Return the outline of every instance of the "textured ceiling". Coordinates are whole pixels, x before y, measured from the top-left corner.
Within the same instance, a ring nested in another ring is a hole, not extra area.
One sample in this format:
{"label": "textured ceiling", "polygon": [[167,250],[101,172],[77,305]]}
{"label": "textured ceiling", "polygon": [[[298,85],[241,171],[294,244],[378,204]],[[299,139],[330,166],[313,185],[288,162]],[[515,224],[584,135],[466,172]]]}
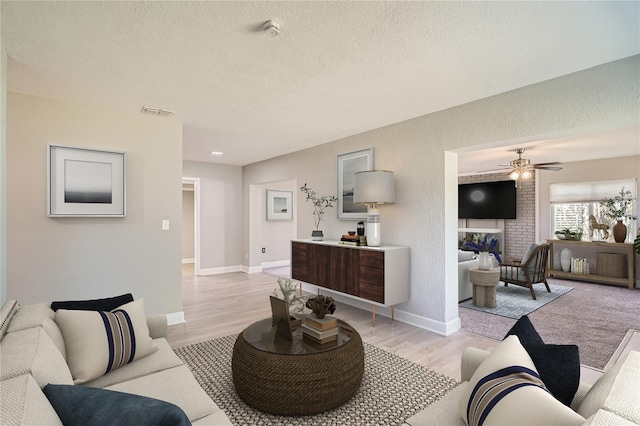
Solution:
{"label": "textured ceiling", "polygon": [[[2,36],[8,56],[8,89],[16,92],[83,103],[137,113],[143,105],[175,111],[175,118],[184,123],[184,159],[243,165],[299,150],[640,53],[639,2],[185,2],[2,2]],[[273,39],[264,35],[261,25],[271,18],[281,24],[281,35]],[[211,150],[225,151],[219,159],[208,155]]]}

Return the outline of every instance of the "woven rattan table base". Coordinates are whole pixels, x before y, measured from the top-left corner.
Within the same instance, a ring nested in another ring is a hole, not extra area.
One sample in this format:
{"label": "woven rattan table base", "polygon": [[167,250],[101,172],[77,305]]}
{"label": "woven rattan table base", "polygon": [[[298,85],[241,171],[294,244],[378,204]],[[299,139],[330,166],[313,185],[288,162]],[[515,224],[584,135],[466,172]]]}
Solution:
{"label": "woven rattan table base", "polygon": [[279,415],[306,415],[315,414],[338,407],[348,401],[359,389],[364,371],[364,351],[361,339],[355,330],[350,340],[341,346],[323,352],[307,354],[278,354],[260,350],[247,343],[241,333],[235,342],[232,358],[232,376],[237,394],[249,405],[262,411]]}

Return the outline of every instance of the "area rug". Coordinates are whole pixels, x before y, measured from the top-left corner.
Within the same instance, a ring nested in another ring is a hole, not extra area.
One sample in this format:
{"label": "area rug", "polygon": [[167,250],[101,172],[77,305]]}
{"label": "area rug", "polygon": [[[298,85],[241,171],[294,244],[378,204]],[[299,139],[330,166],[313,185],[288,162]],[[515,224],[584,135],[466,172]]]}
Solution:
{"label": "area rug", "polygon": [[174,349],[175,353],[187,364],[200,384],[212,399],[226,414],[234,425],[366,425],[400,425],[407,419],[442,397],[459,384],[455,380],[364,342],[365,353],[365,370],[361,387],[355,396],[343,406],[317,415],[295,417],[277,416],[259,411],[245,404],[237,395],[234,389],[231,372],[231,357],[237,334]]}
{"label": "area rug", "polygon": [[290,276],[290,266],[280,266],[282,267],[266,268],[262,269],[262,273],[273,276],[280,277],[289,278]]}
{"label": "area rug", "polygon": [[550,284],[551,292],[547,292],[544,284],[535,284],[534,287],[537,299],[533,300],[528,289],[520,286],[510,285],[505,287],[501,282],[496,289],[496,308],[490,308],[479,307],[473,304],[472,300],[468,300],[460,303],[460,307],[477,310],[513,319],[517,319],[524,315],[527,315],[565,294],[574,288]]}

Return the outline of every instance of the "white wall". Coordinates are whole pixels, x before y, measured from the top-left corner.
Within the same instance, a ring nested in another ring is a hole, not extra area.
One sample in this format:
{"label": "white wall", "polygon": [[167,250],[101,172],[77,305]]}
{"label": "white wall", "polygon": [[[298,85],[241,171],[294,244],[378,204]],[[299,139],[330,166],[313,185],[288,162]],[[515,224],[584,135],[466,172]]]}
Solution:
{"label": "white wall", "polygon": [[189,177],[200,178],[200,266],[202,275],[241,269],[242,261],[242,197],[242,175],[240,167],[188,161],[183,161],[183,177]]}
{"label": "white wall", "polygon": [[[277,182],[261,185],[264,206],[261,224],[261,248],[265,248],[267,253],[261,254],[261,263],[266,265],[277,263],[284,264],[290,261],[290,256],[291,248],[290,241],[296,238],[297,211],[296,206],[296,199],[298,196],[298,186],[296,181],[292,180],[291,181]],[[267,190],[291,191],[292,195],[293,221],[267,221],[266,216]]]}
{"label": "white wall", "polygon": [[[7,300],[7,181],[6,168],[7,164],[6,159],[6,62],[7,57],[4,49],[4,45],[0,34],[0,306]],[[0,1],[0,11],[2,7]],[[2,33],[0,23],[0,33]]]}
{"label": "white wall", "polygon": [[[12,93],[8,93],[7,110],[7,155],[8,241],[8,298],[17,299],[21,304],[59,300],[97,298],[132,292],[135,298],[144,298],[147,313],[178,313],[182,311],[180,236],[181,232],[182,124],[173,120],[139,114],[125,113],[83,105]],[[123,218],[49,218],[46,214],[46,156],[48,143],[122,151],[126,151],[127,216]],[[161,231],[162,219],[170,219],[171,231]]]}
{"label": "white wall", "polygon": [[[483,145],[505,145],[611,128],[638,122],[639,77],[640,55],[464,105],[349,137],[320,146],[243,167],[243,194],[245,206],[251,206],[252,186],[272,181],[296,178],[300,184],[306,182],[320,194],[336,194],[336,155],[368,147],[375,147],[375,168],[395,171],[396,204],[380,206],[383,243],[409,246],[411,250],[411,300],[396,309],[396,318],[446,334],[458,330],[457,303],[457,268],[454,260],[457,244],[457,156],[448,152]],[[327,238],[336,239],[353,224],[337,220],[335,208],[326,215],[322,226]],[[311,206],[305,205],[303,196],[297,199],[298,222],[297,231],[299,237],[307,237],[312,228]],[[244,250],[252,257],[256,248],[251,240],[249,211],[244,213]]]}
{"label": "white wall", "polygon": [[183,261],[189,259],[194,259],[195,255],[195,240],[194,235],[195,230],[194,213],[194,193],[193,189],[183,189],[182,194],[182,257]]}

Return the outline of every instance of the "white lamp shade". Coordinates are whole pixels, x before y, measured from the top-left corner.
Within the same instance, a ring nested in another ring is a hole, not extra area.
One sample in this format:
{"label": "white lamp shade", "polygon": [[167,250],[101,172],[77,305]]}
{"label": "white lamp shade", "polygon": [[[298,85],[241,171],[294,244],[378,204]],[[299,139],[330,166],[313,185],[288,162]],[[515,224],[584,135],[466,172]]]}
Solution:
{"label": "white lamp shade", "polygon": [[382,170],[373,170],[371,171],[363,171],[355,173],[354,192],[354,203],[367,204],[378,204],[395,203],[394,181],[393,172]]}

